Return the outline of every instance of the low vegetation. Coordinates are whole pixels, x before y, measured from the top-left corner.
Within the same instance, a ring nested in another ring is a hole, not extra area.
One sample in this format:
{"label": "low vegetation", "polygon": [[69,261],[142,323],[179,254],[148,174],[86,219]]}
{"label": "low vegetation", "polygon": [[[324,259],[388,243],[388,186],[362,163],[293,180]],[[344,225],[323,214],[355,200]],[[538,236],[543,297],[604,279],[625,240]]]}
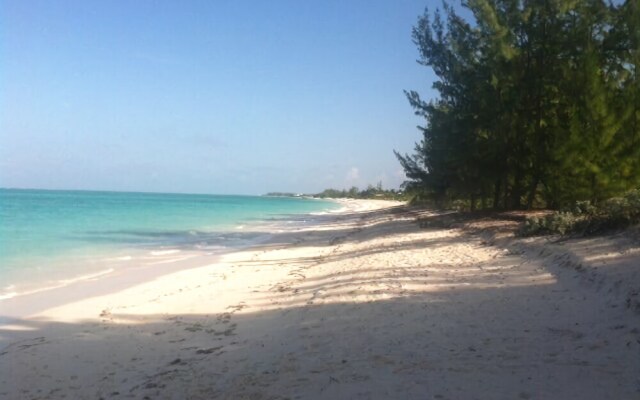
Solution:
{"label": "low vegetation", "polygon": [[602,202],[595,205],[588,201],[577,202],[573,208],[567,210],[557,211],[542,217],[533,216],[526,219],[519,232],[520,236],[528,236],[546,234],[591,234],[613,229],[626,228],[633,225],[640,224],[640,190],[634,190],[621,197],[615,197]]}
{"label": "low vegetation", "polygon": [[334,189],[326,189],[320,193],[312,195],[313,197],[320,198],[341,198],[364,199],[375,199],[394,200],[405,201],[411,199],[408,195],[402,191],[397,191],[394,189],[384,189],[381,183],[378,183],[378,185],[374,187],[373,185],[368,185],[366,189],[360,190],[354,186],[347,190],[345,189],[340,190]]}

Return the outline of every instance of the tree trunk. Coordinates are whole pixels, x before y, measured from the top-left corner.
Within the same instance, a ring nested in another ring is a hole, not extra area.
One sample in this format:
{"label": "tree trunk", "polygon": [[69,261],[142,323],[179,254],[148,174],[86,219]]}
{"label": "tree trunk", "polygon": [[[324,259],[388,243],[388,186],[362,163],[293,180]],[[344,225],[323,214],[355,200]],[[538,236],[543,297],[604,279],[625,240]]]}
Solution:
{"label": "tree trunk", "polygon": [[522,184],[521,185],[522,177],[522,172],[520,168],[517,168],[516,175],[514,179],[514,183],[511,194],[510,208],[517,209],[521,208]]}
{"label": "tree trunk", "polygon": [[528,209],[526,210],[531,210],[533,205],[534,198],[537,191],[537,187],[539,182],[539,179],[536,175],[532,181],[532,183],[529,189],[526,208]]}
{"label": "tree trunk", "polygon": [[482,185],[481,194],[481,199],[480,197],[481,205],[481,209],[484,210],[487,208],[487,202],[486,189],[486,185],[484,184]]}
{"label": "tree trunk", "polygon": [[500,197],[501,191],[501,178],[497,179],[494,185],[494,191],[493,206],[494,210],[500,209],[499,208]]}
{"label": "tree trunk", "polygon": [[597,204],[598,199],[597,192],[597,186],[596,188],[597,183],[596,178],[596,174],[592,172],[591,179],[591,202],[593,205]]}
{"label": "tree trunk", "polygon": [[503,182],[504,189],[503,192],[504,193],[503,198],[503,204],[502,208],[504,209],[508,209],[509,207],[509,190],[508,179],[506,176]]}

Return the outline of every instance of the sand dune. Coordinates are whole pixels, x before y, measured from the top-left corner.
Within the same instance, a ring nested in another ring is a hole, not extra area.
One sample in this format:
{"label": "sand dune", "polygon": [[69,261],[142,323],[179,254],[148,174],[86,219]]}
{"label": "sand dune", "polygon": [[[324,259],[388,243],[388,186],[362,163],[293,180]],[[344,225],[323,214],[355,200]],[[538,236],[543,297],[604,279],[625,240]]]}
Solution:
{"label": "sand dune", "polygon": [[365,201],[348,203],[345,212],[316,217],[311,225],[275,233],[268,243],[226,256],[207,265],[167,273],[113,290],[97,290],[27,315],[5,318],[0,330],[0,398],[15,399],[110,398],[160,399],[360,399],[639,399],[640,391],[640,240],[629,232],[605,237],[565,240],[546,238],[515,239],[512,234],[513,222],[491,218],[443,223],[443,216],[390,203]]}

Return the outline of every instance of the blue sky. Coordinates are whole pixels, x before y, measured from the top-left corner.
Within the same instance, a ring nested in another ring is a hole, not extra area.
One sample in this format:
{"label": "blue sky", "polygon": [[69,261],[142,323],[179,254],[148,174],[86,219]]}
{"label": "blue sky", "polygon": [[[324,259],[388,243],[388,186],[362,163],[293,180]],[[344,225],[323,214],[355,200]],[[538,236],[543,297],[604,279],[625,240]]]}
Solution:
{"label": "blue sky", "polygon": [[213,193],[259,194],[269,191],[317,192],[325,188],[361,187],[381,181],[385,187],[396,187],[405,179],[391,150],[410,152],[419,136],[416,126],[423,122],[413,114],[402,89],[415,89],[427,97],[431,96],[432,71],[415,63],[418,53],[411,39],[411,29],[426,6],[432,9],[439,5],[417,0],[201,1],[15,1],[0,2],[0,59],[0,187]]}

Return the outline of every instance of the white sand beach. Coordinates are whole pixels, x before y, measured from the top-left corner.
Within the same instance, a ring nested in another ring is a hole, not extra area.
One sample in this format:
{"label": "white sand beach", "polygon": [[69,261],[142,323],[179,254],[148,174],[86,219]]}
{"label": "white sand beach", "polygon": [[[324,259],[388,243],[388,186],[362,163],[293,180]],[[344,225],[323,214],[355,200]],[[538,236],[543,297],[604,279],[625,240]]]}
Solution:
{"label": "white sand beach", "polygon": [[268,242],[184,269],[167,268],[160,273],[140,271],[115,280],[99,279],[64,289],[55,296],[0,302],[0,399],[523,399],[640,399],[640,240],[637,232],[629,231],[607,236],[562,240],[557,237],[519,239],[512,236],[516,221],[489,218],[458,222],[429,211],[408,208],[398,203],[366,200],[346,202],[344,212],[315,217],[314,223],[273,234]]}

